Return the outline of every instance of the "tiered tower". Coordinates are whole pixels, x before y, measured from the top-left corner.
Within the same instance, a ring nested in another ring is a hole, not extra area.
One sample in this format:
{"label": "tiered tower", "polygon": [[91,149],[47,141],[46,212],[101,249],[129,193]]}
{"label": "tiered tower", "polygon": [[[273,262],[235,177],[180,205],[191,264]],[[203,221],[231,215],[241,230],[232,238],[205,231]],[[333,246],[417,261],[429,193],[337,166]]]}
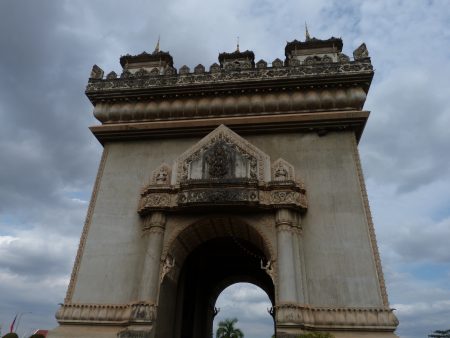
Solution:
{"label": "tiered tower", "polygon": [[264,60],[256,62],[252,51],[225,53],[207,70],[199,63],[192,72],[187,65],[175,70],[171,54],[156,48],[154,52],[121,57],[122,73],[110,72],[106,77],[99,67],[93,66],[86,93],[94,106],[94,115],[102,124],[90,128],[104,149],[66,298],[56,316],[60,326],[50,333],[50,337],[118,337],[211,338],[216,299],[223,289],[236,282],[252,282],[266,291],[273,305],[272,312],[277,337],[284,337],[310,331],[327,331],[338,337],[393,337],[398,322],[389,306],[357,146],[369,114],[363,107],[374,73],[365,44],[355,49],[353,61],[342,52],[342,39],[321,40],[308,36],[305,40],[288,42],[285,48],[285,61],[276,58],[270,65]]}

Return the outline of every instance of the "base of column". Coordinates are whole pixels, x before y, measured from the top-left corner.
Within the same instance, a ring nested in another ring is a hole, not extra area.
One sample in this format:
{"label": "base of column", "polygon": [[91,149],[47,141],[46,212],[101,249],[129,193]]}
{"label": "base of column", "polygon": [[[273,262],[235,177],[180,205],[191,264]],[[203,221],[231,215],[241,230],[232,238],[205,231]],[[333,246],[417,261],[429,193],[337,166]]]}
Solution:
{"label": "base of column", "polygon": [[[354,332],[328,331],[325,333],[330,333],[334,338],[400,338],[392,332]],[[303,332],[289,333],[277,333],[276,338],[298,338],[300,334],[308,333],[308,331],[301,331]],[[317,330],[313,332],[318,332]]]}
{"label": "base of column", "polygon": [[117,338],[119,333],[124,330],[124,327],[118,326],[91,326],[69,325],[62,325],[52,330],[47,334],[47,338],[90,338],[94,337],[103,338]]}

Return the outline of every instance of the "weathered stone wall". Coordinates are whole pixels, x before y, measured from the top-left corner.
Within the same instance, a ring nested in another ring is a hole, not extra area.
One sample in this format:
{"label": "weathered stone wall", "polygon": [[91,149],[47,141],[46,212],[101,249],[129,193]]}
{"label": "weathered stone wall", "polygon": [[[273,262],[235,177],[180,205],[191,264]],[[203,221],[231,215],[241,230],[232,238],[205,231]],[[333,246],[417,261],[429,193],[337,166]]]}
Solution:
{"label": "weathered stone wall", "polygon": [[[373,307],[382,306],[382,302],[359,182],[354,157],[355,147],[353,134],[342,132],[319,136],[315,133],[299,134],[272,134],[247,136],[247,140],[271,156],[271,160],[282,157],[294,165],[297,175],[305,182],[309,204],[308,209],[302,220],[303,232],[303,248],[299,248],[303,253],[304,268],[306,273],[305,302],[315,306],[336,306]],[[170,164],[183,152],[199,140],[191,139],[152,140],[126,143],[118,142],[107,145],[108,154],[85,247],[72,302],[89,303],[127,303],[136,300],[143,248],[141,220],[136,212],[141,188],[149,181],[151,172],[163,162]],[[165,250],[177,226],[185,227],[202,217],[200,216],[169,216],[166,227],[165,240]],[[271,237],[267,218],[261,231]],[[248,214],[245,218],[249,224],[261,222]],[[270,244],[276,247],[276,241],[272,239]]]}

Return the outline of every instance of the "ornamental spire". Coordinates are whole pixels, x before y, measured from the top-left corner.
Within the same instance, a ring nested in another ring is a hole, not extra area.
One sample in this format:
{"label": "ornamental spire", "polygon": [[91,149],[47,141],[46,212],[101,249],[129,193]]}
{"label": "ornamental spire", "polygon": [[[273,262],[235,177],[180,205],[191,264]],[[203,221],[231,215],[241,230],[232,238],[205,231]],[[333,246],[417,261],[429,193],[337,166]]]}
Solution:
{"label": "ornamental spire", "polygon": [[311,39],[308,29],[306,21],[305,24],[305,41],[307,41],[311,40]]}
{"label": "ornamental spire", "polygon": [[160,36],[158,36],[157,44],[156,44],[155,48],[154,53],[159,53],[160,51]]}

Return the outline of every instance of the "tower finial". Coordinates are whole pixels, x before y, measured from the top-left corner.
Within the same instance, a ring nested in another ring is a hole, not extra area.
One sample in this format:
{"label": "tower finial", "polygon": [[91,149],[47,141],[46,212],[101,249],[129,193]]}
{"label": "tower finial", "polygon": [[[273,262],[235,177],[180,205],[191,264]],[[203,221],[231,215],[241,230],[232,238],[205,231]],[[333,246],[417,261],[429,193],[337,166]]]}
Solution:
{"label": "tower finial", "polygon": [[236,51],[239,52],[240,52],[239,47],[239,36],[237,36],[237,47]]}
{"label": "tower finial", "polygon": [[154,53],[156,53],[160,52],[160,36],[158,36],[157,44],[156,44],[155,48]]}
{"label": "tower finial", "polygon": [[308,29],[306,21],[305,24],[305,40],[307,41],[311,40],[311,39]]}

